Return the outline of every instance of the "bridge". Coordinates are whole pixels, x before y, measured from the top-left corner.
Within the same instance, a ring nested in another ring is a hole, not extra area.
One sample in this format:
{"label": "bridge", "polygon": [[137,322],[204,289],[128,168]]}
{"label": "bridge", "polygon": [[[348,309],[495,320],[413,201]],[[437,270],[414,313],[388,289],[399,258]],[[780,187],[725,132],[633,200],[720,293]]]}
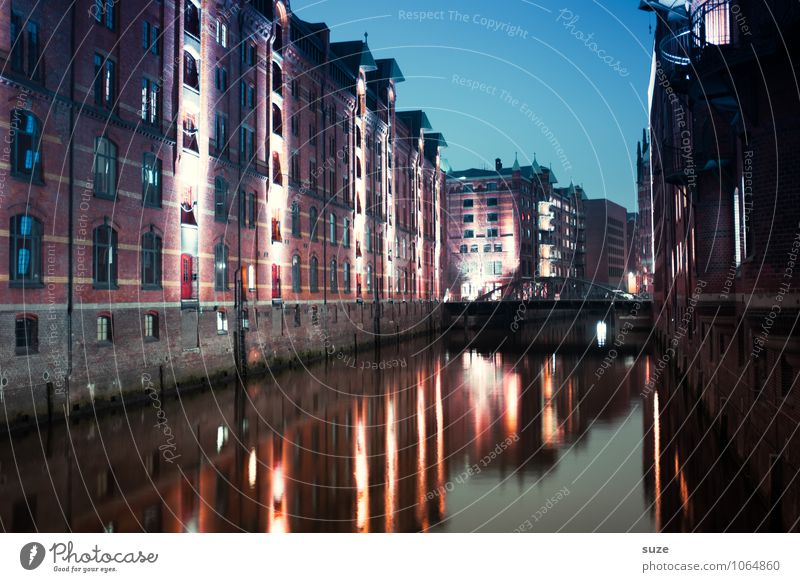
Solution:
{"label": "bridge", "polygon": [[618,323],[628,320],[636,327],[650,327],[651,302],[650,298],[627,293],[613,287],[584,279],[559,277],[523,278],[517,279],[468,301],[449,301],[444,304],[445,323],[449,325],[458,324],[461,318],[465,327],[479,327],[492,323],[513,324],[531,320],[553,311],[566,312],[588,312],[609,314]]}

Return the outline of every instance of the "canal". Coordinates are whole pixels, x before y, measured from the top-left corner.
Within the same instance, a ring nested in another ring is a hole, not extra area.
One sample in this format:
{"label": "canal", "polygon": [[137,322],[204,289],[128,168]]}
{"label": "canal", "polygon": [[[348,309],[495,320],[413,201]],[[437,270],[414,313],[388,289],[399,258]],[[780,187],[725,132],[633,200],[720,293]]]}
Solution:
{"label": "canal", "polygon": [[96,416],[0,436],[0,523],[4,531],[311,531],[553,532],[756,531],[769,529],[769,515],[741,464],[726,451],[689,394],[667,372],[649,393],[645,389],[655,357],[643,334],[629,334],[615,345],[613,326],[588,317],[530,324],[516,331],[456,331],[428,340],[415,340],[374,353],[332,353],[329,360],[282,370],[268,377],[252,378],[178,396],[158,394],[148,377],[141,378],[146,403]]}

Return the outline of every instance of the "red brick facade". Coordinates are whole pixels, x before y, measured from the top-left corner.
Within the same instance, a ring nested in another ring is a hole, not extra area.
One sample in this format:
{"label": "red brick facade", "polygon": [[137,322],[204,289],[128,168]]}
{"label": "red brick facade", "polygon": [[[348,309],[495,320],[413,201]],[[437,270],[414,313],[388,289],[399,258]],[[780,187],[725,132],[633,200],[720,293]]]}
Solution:
{"label": "red brick facade", "polygon": [[113,400],[140,389],[142,373],[158,379],[167,387],[198,382],[246,361],[252,368],[318,353],[334,342],[337,350],[374,340],[374,335],[420,331],[442,295],[444,181],[439,154],[445,139],[432,132],[423,112],[396,112],[397,85],[405,79],[394,59],[374,59],[365,41],[331,43],[328,27],[304,22],[293,14],[288,2],[167,0],[138,4],[82,0],[72,5],[16,0],[0,12],[0,86],[6,106],[2,122],[7,146],[0,164],[0,294],[0,390],[9,420],[53,407],[75,409],[92,400]]}

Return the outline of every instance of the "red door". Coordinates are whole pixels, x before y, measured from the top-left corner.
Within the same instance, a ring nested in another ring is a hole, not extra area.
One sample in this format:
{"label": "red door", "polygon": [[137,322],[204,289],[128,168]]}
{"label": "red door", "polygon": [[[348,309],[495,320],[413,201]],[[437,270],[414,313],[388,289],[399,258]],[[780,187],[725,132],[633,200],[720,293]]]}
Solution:
{"label": "red door", "polygon": [[192,299],[192,259],[191,255],[185,253],[181,255],[181,299],[186,300]]}

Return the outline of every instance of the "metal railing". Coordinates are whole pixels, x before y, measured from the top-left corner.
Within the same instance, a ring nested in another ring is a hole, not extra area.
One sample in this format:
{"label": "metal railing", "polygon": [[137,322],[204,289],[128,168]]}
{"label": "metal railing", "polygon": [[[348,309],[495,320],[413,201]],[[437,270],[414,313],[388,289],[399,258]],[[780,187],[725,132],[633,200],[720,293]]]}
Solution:
{"label": "metal railing", "polygon": [[732,21],[731,0],[708,0],[696,8],[691,14],[692,35],[695,46],[700,49],[708,45],[727,45],[732,43],[731,23]]}
{"label": "metal railing", "polygon": [[692,45],[692,31],[687,27],[665,37],[661,42],[659,46],[659,51],[661,58],[665,61],[674,65],[683,66],[687,66],[691,63]]}

